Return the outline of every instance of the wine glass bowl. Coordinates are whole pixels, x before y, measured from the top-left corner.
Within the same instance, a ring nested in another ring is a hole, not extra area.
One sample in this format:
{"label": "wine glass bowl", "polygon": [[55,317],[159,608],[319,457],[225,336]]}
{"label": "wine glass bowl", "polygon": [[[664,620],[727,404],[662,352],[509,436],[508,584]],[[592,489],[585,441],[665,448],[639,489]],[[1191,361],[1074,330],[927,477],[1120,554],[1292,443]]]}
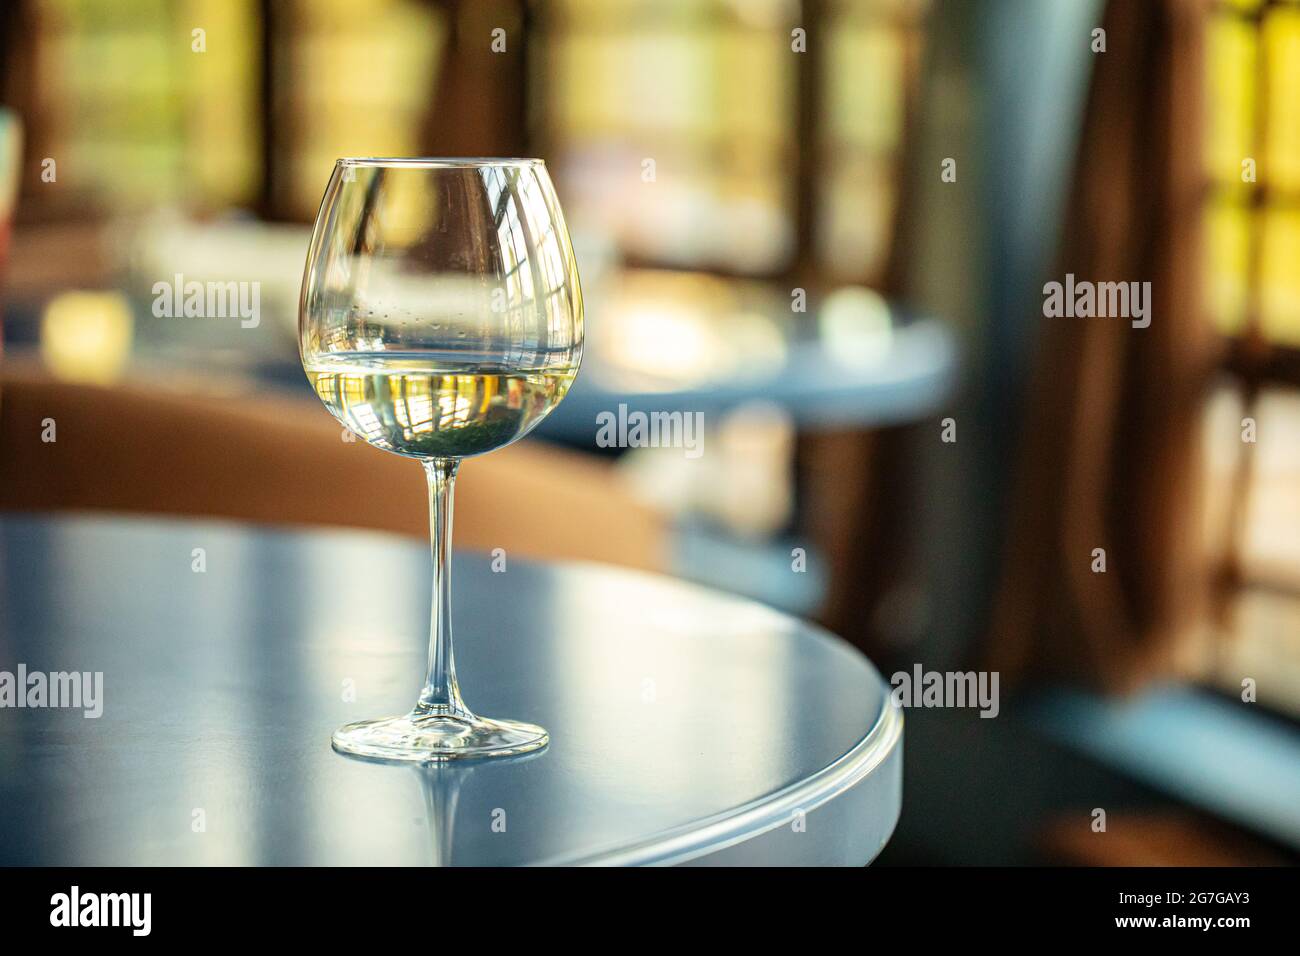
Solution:
{"label": "wine glass bowl", "polygon": [[304,368],[318,397],[343,425],[373,446],[423,462],[429,489],[434,581],[429,661],[424,688],[413,711],[403,716],[350,724],[333,734],[335,749],[372,758],[422,761],[527,752],[547,744],[547,732],[535,725],[477,717],[461,700],[453,662],[449,606],[452,491],[460,460],[502,447],[528,434],[564,397],[581,363],[584,315],[576,265],[560,207],[542,161],[529,159],[344,159],[337,162],[321,205],[308,254],[299,311],[299,345]]}

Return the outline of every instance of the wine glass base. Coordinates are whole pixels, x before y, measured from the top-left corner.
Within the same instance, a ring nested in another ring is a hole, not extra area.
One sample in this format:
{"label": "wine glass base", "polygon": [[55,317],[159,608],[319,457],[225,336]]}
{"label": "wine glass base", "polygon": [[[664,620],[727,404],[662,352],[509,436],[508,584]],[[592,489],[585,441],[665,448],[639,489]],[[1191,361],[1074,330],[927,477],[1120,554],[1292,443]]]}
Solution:
{"label": "wine glass base", "polygon": [[356,722],[340,727],[332,736],[333,748],[341,752],[378,760],[425,763],[456,759],[508,756],[537,750],[548,745],[549,736],[546,730],[533,724],[507,720],[494,720],[472,716],[453,716],[409,714],[404,716]]}

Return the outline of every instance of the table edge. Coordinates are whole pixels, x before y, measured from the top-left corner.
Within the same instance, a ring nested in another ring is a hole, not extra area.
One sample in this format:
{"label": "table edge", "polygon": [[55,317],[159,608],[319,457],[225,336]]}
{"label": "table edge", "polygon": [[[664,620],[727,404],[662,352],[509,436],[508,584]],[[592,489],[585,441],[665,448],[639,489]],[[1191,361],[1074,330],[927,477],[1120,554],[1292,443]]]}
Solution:
{"label": "table edge", "polygon": [[791,821],[796,810],[808,813],[851,789],[877,769],[901,744],[904,720],[902,712],[886,694],[881,711],[868,734],[843,755],[813,775],[738,807],[629,843],[541,861],[532,866],[667,866],[687,863],[754,838]]}

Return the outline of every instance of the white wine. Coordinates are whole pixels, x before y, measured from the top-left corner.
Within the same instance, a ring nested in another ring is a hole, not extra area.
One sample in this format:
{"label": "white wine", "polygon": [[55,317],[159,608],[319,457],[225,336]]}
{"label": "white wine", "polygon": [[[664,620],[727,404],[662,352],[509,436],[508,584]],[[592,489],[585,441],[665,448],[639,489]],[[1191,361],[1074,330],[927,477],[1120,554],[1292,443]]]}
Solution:
{"label": "white wine", "polygon": [[575,366],[529,370],[497,365],[441,362],[428,353],[330,353],[305,367],[318,397],[336,418],[372,446],[418,459],[456,459],[486,453],[512,442],[529,432],[563,399],[577,371]]}

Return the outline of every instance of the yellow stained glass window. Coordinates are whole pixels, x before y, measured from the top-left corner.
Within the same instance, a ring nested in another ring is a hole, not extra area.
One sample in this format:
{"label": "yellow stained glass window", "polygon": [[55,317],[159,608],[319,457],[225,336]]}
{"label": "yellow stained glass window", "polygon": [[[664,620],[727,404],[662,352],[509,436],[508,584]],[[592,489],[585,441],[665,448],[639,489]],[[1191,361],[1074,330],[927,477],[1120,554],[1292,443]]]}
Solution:
{"label": "yellow stained glass window", "polygon": [[1287,207],[1270,209],[1264,215],[1260,271],[1260,322],[1263,335],[1274,343],[1300,348],[1300,210]]}
{"label": "yellow stained glass window", "polygon": [[1232,350],[1237,377],[1219,391],[1207,417],[1211,495],[1217,494],[1224,545],[1223,563],[1234,620],[1225,622],[1234,639],[1217,646],[1208,668],[1226,686],[1236,686],[1247,669],[1265,666],[1278,675],[1276,700],[1293,711],[1300,707],[1295,670],[1285,664],[1295,656],[1295,623],[1300,620],[1300,601],[1296,600],[1297,509],[1294,505],[1300,408],[1287,350],[1300,348],[1300,128],[1295,107],[1300,103],[1300,5],[1290,0],[1221,0],[1212,7],[1207,34],[1207,103],[1205,157],[1211,197],[1206,208],[1206,304],[1218,330],[1230,337],[1249,341],[1249,347]]}
{"label": "yellow stained glass window", "polygon": [[1248,211],[1238,204],[1226,202],[1213,202],[1208,209],[1205,238],[1207,257],[1209,261],[1207,299],[1207,306],[1223,333],[1233,335],[1239,334],[1244,330],[1247,302],[1246,280],[1248,267],[1250,217]]}
{"label": "yellow stained glass window", "polygon": [[1217,16],[1210,19],[1206,47],[1208,77],[1207,98],[1208,111],[1205,132],[1206,161],[1209,172],[1215,179],[1228,182],[1240,181],[1243,159],[1252,156],[1257,34],[1252,22],[1228,16]]}
{"label": "yellow stained glass window", "polygon": [[1300,194],[1300,6],[1276,7],[1268,13],[1263,30],[1265,48],[1269,71],[1268,81],[1269,89],[1268,105],[1265,121],[1267,128],[1266,170],[1269,184],[1274,188]]}
{"label": "yellow stained glass window", "polygon": [[1300,191],[1300,126],[1295,109],[1300,100],[1300,4],[1260,0],[1234,0],[1219,5],[1209,21],[1207,40],[1207,102],[1205,161],[1213,192],[1206,220],[1207,301],[1215,326],[1226,335],[1241,336],[1254,322],[1267,341],[1300,347],[1300,280],[1295,265],[1300,252],[1300,219],[1295,210]]}

